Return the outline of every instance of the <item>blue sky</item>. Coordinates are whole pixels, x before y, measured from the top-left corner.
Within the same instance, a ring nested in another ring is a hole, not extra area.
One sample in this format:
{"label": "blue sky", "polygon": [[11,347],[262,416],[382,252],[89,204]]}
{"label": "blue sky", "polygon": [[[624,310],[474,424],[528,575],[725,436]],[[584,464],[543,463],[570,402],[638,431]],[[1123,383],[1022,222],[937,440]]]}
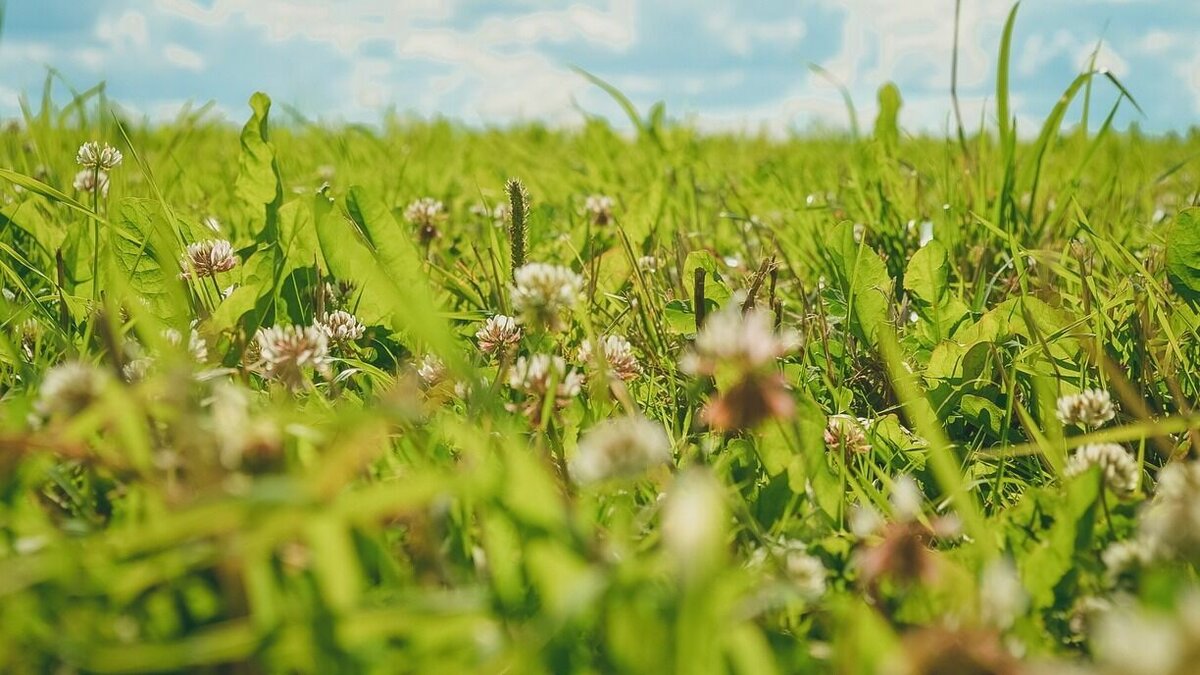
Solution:
{"label": "blue sky", "polygon": [[[669,114],[707,129],[764,130],[775,134],[815,127],[846,127],[847,115],[837,91],[808,67],[817,63],[849,87],[864,125],[873,120],[876,87],[887,80],[898,83],[905,101],[901,123],[911,131],[943,132],[947,127],[954,0],[753,0],[621,0],[582,2],[506,0],[9,0],[0,45],[0,116],[16,115],[21,92],[36,100],[50,65],[79,91],[105,80],[111,96],[131,110],[154,120],[170,119],[185,102],[215,102],[217,112],[237,121],[247,116],[246,99],[258,89],[316,119],[376,122],[388,108],[425,116],[438,114],[478,125],[537,119],[556,124],[579,123],[582,110],[621,122],[619,109],[570,67],[577,65],[617,85],[642,109],[664,100]],[[1133,119],[1149,131],[1183,130],[1200,119],[1200,6],[1196,0],[1026,0],[1019,13],[1012,67],[1013,106],[1021,129],[1029,135],[1101,39],[1100,64],[1121,78],[1145,110],[1144,118],[1128,107],[1118,118],[1122,126]],[[995,54],[1009,3],[998,0],[963,0],[959,94],[969,127],[993,113]],[[1108,106],[1114,97],[1106,84],[1098,100]]]}

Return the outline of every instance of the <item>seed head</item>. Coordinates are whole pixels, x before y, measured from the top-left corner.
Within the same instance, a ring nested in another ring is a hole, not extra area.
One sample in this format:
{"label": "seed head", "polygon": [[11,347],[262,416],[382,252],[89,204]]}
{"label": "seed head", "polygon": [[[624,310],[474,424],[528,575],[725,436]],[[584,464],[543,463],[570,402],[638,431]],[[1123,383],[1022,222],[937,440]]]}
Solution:
{"label": "seed head", "polygon": [[182,271],[179,277],[185,279],[193,278],[213,277],[218,273],[232,270],[239,262],[229,241],[225,240],[213,239],[195,243],[188,245],[186,252],[182,255],[180,263]]}
{"label": "seed head", "polygon": [[1084,473],[1094,466],[1099,467],[1105,483],[1117,495],[1129,495],[1137,488],[1141,471],[1137,461],[1122,445],[1108,443],[1083,445],[1070,457],[1064,470],[1064,475],[1070,478]]}
{"label": "seed head", "polygon": [[[597,340],[600,346],[599,352],[605,363],[610,376],[625,381],[629,381],[641,374],[642,370],[628,340],[621,336],[615,335],[608,335]],[[585,340],[580,347],[578,354],[578,360],[581,364],[594,366],[594,352],[591,341]]]}
{"label": "seed head", "polygon": [[98,170],[107,171],[119,166],[123,159],[122,152],[106,144],[101,147],[99,143],[94,141],[88,141],[81,145],[77,153],[76,160],[78,164],[93,171]]}
{"label": "seed head", "polygon": [[512,317],[498,314],[488,318],[482,327],[475,334],[479,348],[484,353],[490,355],[514,353],[524,331],[517,325],[517,320]]}
{"label": "seed head", "polygon": [[78,172],[74,178],[73,183],[74,189],[80,192],[91,193],[95,191],[98,184],[101,195],[107,197],[109,190],[109,178],[107,173],[103,171],[96,173],[95,170],[85,169]]}
{"label": "seed head", "polygon": [[317,324],[326,335],[331,345],[340,345],[359,340],[364,334],[365,328],[354,315],[342,310],[336,310],[329,313],[322,319]]}
{"label": "seed head", "polygon": [[324,331],[316,326],[293,326],[261,328],[256,335],[256,341],[265,375],[269,378],[278,380],[293,389],[300,389],[305,381],[305,370],[312,369],[326,376],[330,370],[330,360],[328,354],[328,339]]}
{"label": "seed head", "polygon": [[583,290],[583,278],[566,267],[542,263],[530,263],[517,269],[514,276],[514,284],[510,289],[513,306],[518,311],[521,322],[540,326],[552,331],[561,330],[564,326],[562,314],[577,302]]}
{"label": "seed head", "polygon": [[1089,389],[1081,392],[1060,397],[1057,402],[1057,417],[1064,424],[1096,428],[1113,419],[1116,412],[1109,393],[1100,389]]}
{"label": "seed head", "polygon": [[47,417],[60,416],[67,418],[74,416],[85,409],[99,398],[108,379],[103,371],[90,364],[74,361],[60,364],[47,371],[43,380],[35,406],[38,412]]}
{"label": "seed head", "polygon": [[636,416],[605,420],[587,432],[579,442],[578,454],[570,466],[570,472],[575,481],[582,484],[595,483],[611,479],[634,477],[657,465],[669,463],[671,459],[670,442],[661,424]]}

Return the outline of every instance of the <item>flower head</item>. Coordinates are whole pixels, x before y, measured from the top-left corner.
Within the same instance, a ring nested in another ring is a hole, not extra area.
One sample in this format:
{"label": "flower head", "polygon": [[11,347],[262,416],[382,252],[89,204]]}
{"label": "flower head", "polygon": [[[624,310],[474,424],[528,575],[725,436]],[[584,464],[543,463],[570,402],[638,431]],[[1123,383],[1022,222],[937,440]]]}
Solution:
{"label": "flower head", "polygon": [[189,244],[186,251],[182,256],[180,263],[182,270],[180,277],[185,279],[192,278],[214,277],[217,273],[229,271],[238,264],[238,260],[229,241],[216,239]]}
{"label": "flower head", "polygon": [[77,153],[76,160],[78,164],[93,171],[100,170],[110,170],[121,164],[123,157],[120,151],[106,144],[102,146],[96,141],[88,141],[81,145]]}
{"label": "flower head", "polygon": [[681,367],[687,372],[703,375],[712,375],[720,368],[729,368],[743,374],[763,368],[794,349],[798,340],[792,333],[776,334],[773,328],[773,320],[771,314],[758,310],[743,313],[733,304],[710,316],[697,336],[692,351],[681,360]]}
{"label": "flower head", "polygon": [[427,243],[441,235],[437,226],[440,221],[444,219],[444,206],[442,202],[433,198],[425,197],[417,200],[409,204],[405,211],[405,218],[418,227],[418,235],[422,243]]}
{"label": "flower head", "polygon": [[652,255],[646,255],[644,256],[640,256],[637,260],[637,265],[640,270],[645,273],[652,274],[658,271],[660,262],[658,258]]}
{"label": "flower head", "polygon": [[547,399],[552,397],[554,409],[565,408],[580,393],[583,383],[583,377],[576,371],[569,369],[563,358],[544,354],[536,354],[530,357],[519,357],[509,374],[509,386],[525,396],[525,404],[519,408],[536,426],[542,423],[542,415]]}
{"label": "flower head", "polygon": [[[198,362],[202,363],[206,361],[208,354],[207,343],[194,327],[189,330],[188,350],[192,357]],[[179,331],[172,328],[166,328],[163,332],[164,339],[173,346],[179,346],[182,342],[182,335]]]}
{"label": "flower head", "polygon": [[586,197],[584,208],[585,213],[589,218],[593,224],[603,226],[611,222],[612,218],[613,199],[609,196],[598,194],[594,194]]}
{"label": "flower head", "polygon": [[1101,426],[1115,417],[1116,411],[1108,392],[1100,389],[1090,389],[1081,392],[1060,397],[1057,402],[1057,417],[1064,424],[1096,428]]}
{"label": "flower head", "polygon": [[342,310],[336,310],[327,314],[317,324],[326,335],[331,345],[339,345],[359,340],[364,334],[365,328],[362,324],[354,315]]}
{"label": "flower head", "polygon": [[1139,536],[1155,553],[1193,558],[1200,557],[1200,461],[1171,462],[1160,471],[1154,497],[1140,514],[1139,527]]}
{"label": "flower head", "polygon": [[447,369],[444,361],[434,354],[426,354],[422,359],[417,369],[418,375],[427,387],[434,387],[441,383],[445,378],[447,373]]}
{"label": "flower head", "polygon": [[766,567],[770,561],[774,561],[776,567],[800,596],[811,601],[818,598],[825,593],[828,572],[820,558],[808,553],[805,545],[798,540],[785,539],[778,541],[772,541],[762,547],[755,549],[749,558],[748,565],[755,568]]}
{"label": "flower head", "polygon": [[574,306],[583,290],[583,278],[566,267],[542,263],[531,263],[518,268],[514,275],[514,284],[510,289],[513,306],[519,312],[521,322],[542,326],[553,332],[563,329],[562,313]]}
{"label": "flower head", "polygon": [[295,390],[302,387],[305,381],[305,370],[310,369],[327,375],[331,367],[328,352],[328,340],[324,331],[315,326],[293,326],[261,328],[255,336],[265,376],[278,380]]}
{"label": "flower head", "polygon": [[488,318],[482,327],[476,332],[475,336],[480,350],[488,355],[503,354],[510,354],[515,351],[518,344],[522,337],[522,330],[517,324],[517,320],[512,317],[498,314]]}
{"label": "flower head", "polygon": [[670,442],[661,424],[637,416],[606,420],[593,427],[580,440],[576,457],[570,466],[570,474],[577,482],[585,484],[599,482],[610,479],[636,476],[650,468],[671,461]]}
{"label": "flower head", "polygon": [[90,364],[73,361],[60,364],[47,371],[43,380],[35,406],[38,412],[47,417],[55,416],[70,417],[84,410],[99,398],[108,379],[103,371]]}
{"label": "flower head", "polygon": [[[626,338],[616,335],[610,335],[599,338],[598,343],[600,347],[598,351],[610,376],[625,381],[629,381],[641,374],[642,370],[634,353],[632,346]],[[586,365],[596,365],[593,360],[595,356],[591,341],[585,340],[578,351],[578,361]]]}
{"label": "flower head", "polygon": [[1136,458],[1120,445],[1109,443],[1083,445],[1070,457],[1064,470],[1064,475],[1069,478],[1083,474],[1094,466],[1099,467],[1104,482],[1111,490],[1119,495],[1128,495],[1137,489],[1140,476],[1140,468]]}
{"label": "flower head", "polygon": [[505,226],[509,217],[510,206],[507,202],[499,201],[490,211],[485,204],[481,203],[476,204],[470,207],[471,214],[479,218],[490,220],[495,227],[501,227]]}
{"label": "flower head", "polygon": [[89,193],[95,192],[99,185],[100,196],[107,196],[109,189],[109,178],[107,173],[103,171],[96,172],[95,170],[85,169],[78,172],[74,178],[73,184],[74,189],[80,192]]}
{"label": "flower head", "polygon": [[865,454],[871,452],[871,446],[867,438],[864,424],[857,418],[843,414],[837,414],[829,417],[824,432],[824,440],[829,451],[834,452],[840,452],[846,455]]}

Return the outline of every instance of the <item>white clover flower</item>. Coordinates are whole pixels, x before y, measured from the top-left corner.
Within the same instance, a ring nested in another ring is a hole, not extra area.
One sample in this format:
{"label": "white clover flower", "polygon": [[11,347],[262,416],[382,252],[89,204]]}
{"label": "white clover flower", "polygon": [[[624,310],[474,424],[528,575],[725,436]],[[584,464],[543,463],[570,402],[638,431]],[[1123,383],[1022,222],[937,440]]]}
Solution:
{"label": "white clover flower", "polygon": [[61,363],[48,370],[43,378],[35,408],[42,415],[48,417],[56,416],[71,417],[85,409],[100,397],[109,378],[105,373],[93,365],[76,361]]}
{"label": "white clover flower", "polygon": [[471,214],[481,219],[485,219],[490,220],[495,227],[502,227],[506,225],[509,215],[510,206],[507,202],[499,201],[490,211],[485,204],[479,203],[472,205],[469,210]]}
{"label": "white clover flower", "polygon": [[326,334],[331,345],[340,345],[360,339],[365,334],[365,327],[354,315],[342,310],[336,310],[329,313],[322,319],[317,324]]}
{"label": "white clover flower", "polygon": [[889,499],[892,506],[895,519],[900,522],[910,522],[915,521],[923,514],[924,496],[916,482],[912,477],[907,474],[903,474],[894,479]]}
{"label": "white clover flower", "polygon": [[1139,538],[1146,543],[1151,553],[1192,558],[1200,556],[1200,461],[1178,461],[1170,463],[1162,469],[1159,475],[1154,497],[1139,515]]}
{"label": "white clover flower", "polygon": [[[633,352],[633,347],[626,338],[616,335],[608,335],[599,339],[600,353],[607,367],[610,376],[625,381],[629,381],[639,376],[643,370]],[[580,347],[578,354],[578,361],[585,365],[595,365],[592,344],[590,340],[585,340]]]}
{"label": "white clover flower", "polygon": [[584,378],[576,371],[569,369],[563,358],[544,354],[536,354],[530,357],[520,356],[509,373],[509,386],[525,396],[525,404],[519,408],[535,425],[540,424],[542,413],[546,399],[552,396],[554,400],[554,409],[565,408],[581,392]]}
{"label": "white clover flower", "polygon": [[447,371],[445,363],[437,356],[433,354],[426,354],[422,359],[417,369],[418,375],[427,387],[435,387],[445,379]]}
{"label": "white clover flower", "polygon": [[510,289],[512,304],[519,314],[522,322],[542,326],[554,332],[563,329],[562,313],[575,305],[582,293],[584,283],[582,277],[565,267],[543,263],[531,263],[518,268],[514,274],[514,284]]}
{"label": "white clover flower", "polygon": [[405,208],[405,216],[407,220],[414,224],[423,226],[432,224],[442,217],[444,210],[444,206],[442,202],[433,198],[425,197],[412,202]]}
{"label": "white clover flower", "polygon": [[570,474],[575,481],[582,484],[590,484],[612,479],[634,477],[657,465],[665,464],[671,461],[670,441],[662,425],[639,416],[632,416],[603,421],[590,429],[580,440],[576,456],[570,465]]}
{"label": "white clover flower", "polygon": [[1108,443],[1086,445],[1079,448],[1070,457],[1064,470],[1064,475],[1069,478],[1083,474],[1094,466],[1098,466],[1105,483],[1112,491],[1120,495],[1127,495],[1136,490],[1140,475],[1140,468],[1135,457],[1120,445]]}
{"label": "white clover flower", "polygon": [[783,539],[779,541],[770,541],[764,546],[755,549],[747,561],[747,566],[751,568],[768,568],[768,562],[772,557],[778,561],[778,566],[794,590],[803,598],[812,601],[823,595],[825,591],[828,572],[820,558],[808,553],[807,548],[802,542],[792,539]]}
{"label": "white clover flower", "polygon": [[[198,362],[202,363],[206,361],[208,356],[207,343],[199,333],[194,326],[189,330],[188,350],[192,357]],[[165,340],[170,344],[174,346],[179,346],[182,342],[182,336],[180,332],[172,328],[165,328],[162,334]]]}
{"label": "white clover flower", "polygon": [[1029,603],[1028,595],[1022,583],[1016,567],[1010,558],[1004,557],[990,563],[983,570],[980,585],[980,617],[983,622],[998,629],[1005,630],[1012,626],[1017,618],[1025,614]]}
{"label": "white clover flower", "polygon": [[330,370],[330,359],[328,353],[328,340],[324,331],[315,326],[278,326],[260,329],[256,338],[265,375],[269,378],[279,380],[293,389],[301,388],[305,382],[305,371],[309,368],[327,376]]}
{"label": "white clover flower", "polygon": [[614,203],[613,199],[609,196],[598,194],[594,194],[586,197],[584,208],[585,213],[594,224],[603,226],[611,222],[612,218],[612,210]]}
{"label": "white clover flower", "polygon": [[646,255],[638,258],[637,263],[638,268],[643,272],[650,274],[656,273],[659,268],[659,259],[652,255]]}
{"label": "white clover flower", "polygon": [[184,279],[193,278],[213,277],[218,273],[225,272],[233,269],[239,261],[233,250],[232,246],[228,240],[215,239],[189,244],[186,251],[181,257],[180,265],[182,270],[180,277]]}
{"label": "white clover flower", "polygon": [[848,455],[869,453],[872,448],[867,438],[865,427],[859,419],[849,415],[841,414],[829,415],[823,436],[827,449],[831,452],[840,452]]}
{"label": "white clover flower", "polygon": [[753,309],[743,314],[737,306],[729,305],[710,316],[697,336],[691,352],[685,355],[681,362],[683,370],[692,374],[711,375],[720,367],[731,367],[743,373],[751,372],[773,363],[778,358],[792,351],[798,343],[798,337],[792,333],[776,334],[773,328],[773,318],[769,313]]}
{"label": "white clover flower", "polygon": [[685,577],[700,577],[713,568],[723,555],[726,546],[725,535],[728,527],[724,493],[720,484],[707,470],[692,469],[677,476],[667,492],[663,509],[661,530],[664,547]]}
{"label": "white clover flower", "polygon": [[1152,610],[1125,602],[1099,613],[1089,641],[1096,659],[1105,675],[1194,675],[1200,654],[1200,598],[1194,590],[1180,596],[1173,610]]}
{"label": "white clover flower", "polygon": [[514,353],[522,337],[523,331],[517,324],[517,320],[512,317],[498,314],[488,318],[475,335],[479,349],[484,353],[489,355]]}
{"label": "white clover flower", "polygon": [[1064,424],[1096,428],[1111,420],[1115,417],[1116,411],[1108,392],[1100,389],[1089,389],[1081,392],[1060,397],[1057,402],[1057,417]]}
{"label": "white clover flower", "polygon": [[1155,557],[1154,545],[1145,540],[1136,538],[1112,543],[1101,553],[1101,559],[1106,569],[1106,577],[1109,583],[1115,583],[1126,571],[1135,570],[1151,562]]}
{"label": "white clover flower", "polygon": [[114,168],[121,164],[123,157],[120,151],[106,144],[101,147],[99,143],[94,141],[90,141],[82,144],[77,153],[76,160],[78,164],[94,171],[99,170],[106,171]]}
{"label": "white clover flower", "polygon": [[98,184],[101,195],[107,197],[109,190],[109,178],[107,173],[103,171],[97,173],[93,170],[85,169],[78,172],[75,176],[73,182],[74,189],[80,192],[91,193],[95,191]]}

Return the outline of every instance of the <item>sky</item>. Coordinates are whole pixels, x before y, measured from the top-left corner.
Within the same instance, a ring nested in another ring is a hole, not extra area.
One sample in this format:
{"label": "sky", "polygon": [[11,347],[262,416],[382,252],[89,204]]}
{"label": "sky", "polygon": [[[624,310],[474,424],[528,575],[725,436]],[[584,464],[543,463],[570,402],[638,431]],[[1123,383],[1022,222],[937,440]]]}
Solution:
{"label": "sky", "polygon": [[[622,126],[624,116],[608,96],[572,69],[579,67],[617,86],[643,111],[662,100],[670,117],[710,130],[776,134],[848,127],[849,116],[831,77],[848,88],[864,128],[874,120],[877,87],[891,80],[903,92],[902,126],[910,132],[945,133],[949,125],[954,0],[616,0],[585,2],[505,0],[8,0],[0,47],[0,117],[18,116],[20,95],[37,105],[50,66],[62,75],[55,83],[57,101],[69,100],[67,85],[82,91],[103,80],[111,97],[132,113],[156,122],[172,119],[186,103],[213,103],[214,114],[236,121],[248,117],[248,96],[259,89],[312,120],[377,123],[389,109],[424,117],[443,116],[473,125],[499,125],[536,120],[555,125],[577,125],[588,115],[602,115]],[[1011,102],[1021,133],[1031,134],[1099,44],[1098,64],[1120,79],[1145,112],[1124,104],[1115,119],[1121,128],[1133,121],[1149,132],[1183,131],[1200,119],[1200,0],[1025,0],[1017,17],[1011,68]],[[962,0],[958,96],[968,128],[995,123],[995,60],[1009,3],[1002,0]],[[1117,96],[1106,81],[1096,87],[1101,119]]]}

